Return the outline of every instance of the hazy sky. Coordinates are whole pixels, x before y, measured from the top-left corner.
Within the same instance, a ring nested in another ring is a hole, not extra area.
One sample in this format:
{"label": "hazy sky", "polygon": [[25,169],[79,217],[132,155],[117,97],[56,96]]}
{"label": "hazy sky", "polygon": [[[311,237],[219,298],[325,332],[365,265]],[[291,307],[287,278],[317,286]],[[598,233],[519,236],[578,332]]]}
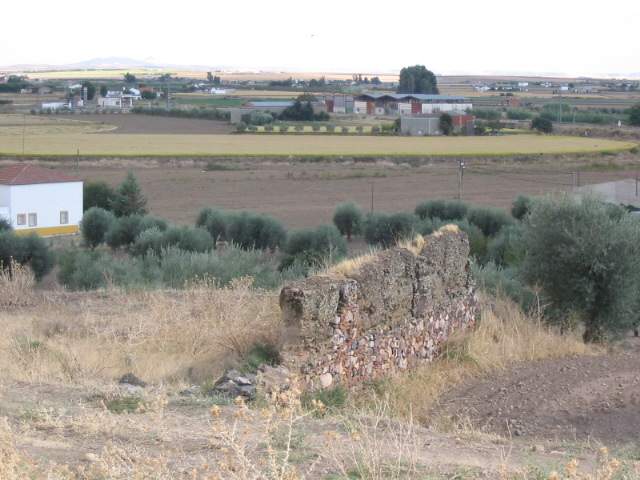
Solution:
{"label": "hazy sky", "polygon": [[162,2],[111,0],[107,2],[79,0],[58,1],[34,0],[27,3],[4,1],[0,9],[0,65],[45,63],[64,64],[99,57],[119,56],[165,63],[253,68],[274,68],[297,71],[391,72],[405,65],[421,63],[438,73],[530,72],[575,74],[640,73],[640,0],[560,0],[543,2],[496,0],[475,1],[459,0],[438,1],[416,0],[389,2],[350,0],[323,0],[315,2],[286,0],[209,0],[171,1],[166,8]]}

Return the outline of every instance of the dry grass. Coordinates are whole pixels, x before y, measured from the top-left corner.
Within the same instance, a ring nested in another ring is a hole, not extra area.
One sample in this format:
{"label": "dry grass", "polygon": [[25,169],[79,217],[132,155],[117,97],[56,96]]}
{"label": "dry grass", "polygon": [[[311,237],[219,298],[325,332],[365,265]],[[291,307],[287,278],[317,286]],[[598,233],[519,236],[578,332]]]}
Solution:
{"label": "dry grass", "polygon": [[514,363],[537,360],[599,353],[597,347],[585,344],[577,333],[561,334],[542,323],[541,319],[525,315],[515,304],[504,298],[495,300],[483,299],[480,319],[476,328],[470,333],[455,336],[449,341],[441,358],[434,363],[423,366],[408,374],[391,379],[384,385],[382,394],[388,397],[393,411],[401,417],[411,417],[422,422],[428,420],[432,408],[440,395],[447,389],[473,376],[491,371],[505,368]]}
{"label": "dry grass", "polygon": [[[367,136],[287,135],[173,135],[157,134],[149,136],[129,134],[91,135],[74,133],[57,135],[47,134],[30,136],[25,143],[25,153],[29,155],[75,155],[78,148],[83,155],[164,156],[231,156],[246,155],[269,156],[308,155],[343,156],[455,156],[459,155],[494,156],[525,154],[579,153],[603,151],[620,151],[634,148],[634,143],[600,139],[579,137],[524,135],[469,137],[403,137]],[[0,151],[4,154],[22,154],[22,134],[13,135],[0,135]]]}
{"label": "dry grass", "polygon": [[244,278],[224,289],[201,283],[183,291],[124,292],[115,290],[91,295],[75,295],[43,299],[35,307],[9,312],[0,312],[0,367],[6,379],[34,382],[45,381],[80,382],[113,379],[129,371],[150,382],[187,382],[214,378],[226,365],[245,353],[257,341],[277,342],[280,318],[277,300],[273,294],[258,292],[250,288],[251,281]]}
{"label": "dry grass", "polygon": [[30,305],[34,300],[35,296],[33,290],[35,283],[34,275],[30,269],[12,261],[8,269],[3,269],[0,264],[0,307],[17,307]]}

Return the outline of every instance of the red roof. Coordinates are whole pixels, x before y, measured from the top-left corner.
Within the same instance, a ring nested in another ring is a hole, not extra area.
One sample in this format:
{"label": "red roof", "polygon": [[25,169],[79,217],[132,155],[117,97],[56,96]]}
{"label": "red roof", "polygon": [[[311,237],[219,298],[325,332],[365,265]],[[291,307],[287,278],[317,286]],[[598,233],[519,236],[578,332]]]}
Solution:
{"label": "red roof", "polygon": [[0,168],[0,185],[23,185],[49,183],[78,182],[82,180],[78,178],[64,174],[55,170],[27,164],[16,164],[4,168]]}

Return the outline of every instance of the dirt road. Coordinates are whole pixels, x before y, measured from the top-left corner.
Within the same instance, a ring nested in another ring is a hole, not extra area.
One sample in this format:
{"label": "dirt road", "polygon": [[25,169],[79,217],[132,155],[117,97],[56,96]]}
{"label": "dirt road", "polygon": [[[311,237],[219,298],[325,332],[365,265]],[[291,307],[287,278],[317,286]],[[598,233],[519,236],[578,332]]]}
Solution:
{"label": "dirt road", "polygon": [[603,356],[544,361],[515,367],[508,371],[486,377],[453,390],[442,398],[438,413],[453,418],[469,418],[474,426],[490,432],[521,437],[537,437],[551,439],[581,440],[594,439],[606,444],[636,442],[640,439],[640,339],[629,337],[615,354]]}

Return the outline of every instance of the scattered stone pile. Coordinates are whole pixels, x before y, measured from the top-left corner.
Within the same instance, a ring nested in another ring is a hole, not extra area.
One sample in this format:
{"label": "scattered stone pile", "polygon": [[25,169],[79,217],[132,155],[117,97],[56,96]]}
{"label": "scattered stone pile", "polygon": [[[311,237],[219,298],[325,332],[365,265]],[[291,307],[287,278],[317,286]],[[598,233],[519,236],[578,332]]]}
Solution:
{"label": "scattered stone pile", "polygon": [[291,370],[301,372],[307,388],[328,388],[338,383],[348,386],[410,368],[423,361],[431,361],[438,355],[443,344],[454,331],[466,328],[474,323],[477,313],[477,303],[469,263],[469,245],[467,235],[450,225],[425,238],[425,242],[406,248],[399,247],[384,251],[346,273],[315,276],[284,287],[280,295],[280,303],[287,332],[286,359]]}

